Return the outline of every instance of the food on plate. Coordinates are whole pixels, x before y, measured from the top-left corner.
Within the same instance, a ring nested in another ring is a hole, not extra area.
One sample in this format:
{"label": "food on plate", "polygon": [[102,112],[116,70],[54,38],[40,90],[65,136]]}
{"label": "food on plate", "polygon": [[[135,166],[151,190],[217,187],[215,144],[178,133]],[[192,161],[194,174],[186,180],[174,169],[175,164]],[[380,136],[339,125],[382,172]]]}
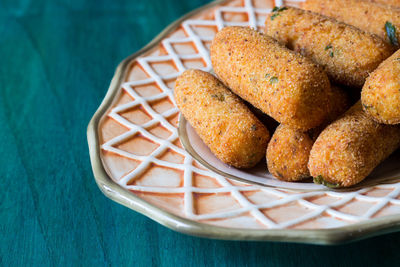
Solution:
{"label": "food on plate", "polygon": [[[250,28],[233,26],[224,28],[215,35],[210,48],[210,57],[216,77],[200,70],[187,70],[176,80],[174,94],[177,105],[181,112],[215,156],[225,163],[238,168],[250,168],[256,165],[266,153],[268,171],[280,180],[294,182],[313,176],[315,182],[331,187],[348,187],[358,183],[367,177],[377,165],[385,159],[400,146],[400,125],[387,125],[400,123],[400,50],[392,55],[394,48],[378,36],[323,15],[291,7],[276,7],[266,20],[266,35]],[[269,131],[253,112],[259,117],[265,119],[266,114],[280,123],[269,142]],[[329,77],[336,84],[362,90],[362,98],[351,108],[350,94],[356,93],[359,100],[360,90],[348,90],[330,85]],[[388,32],[391,41],[397,40],[396,29]],[[340,0],[329,0],[324,8]],[[309,0],[308,4],[318,1]],[[394,28],[396,23],[389,22]],[[357,4],[359,9],[364,4]],[[374,6],[382,5],[368,3]]]}
{"label": "food on plate", "polygon": [[348,109],[350,105],[349,99],[345,92],[340,88],[333,86],[328,107],[329,115],[326,121],[319,127],[307,131],[303,131],[281,124],[276,130],[272,136],[267,148],[266,158],[267,158],[268,171],[280,180],[289,181],[299,181],[309,177],[311,177],[307,166],[309,159],[309,155],[314,142],[318,135],[324,128],[327,124],[334,120]]}
{"label": "food on plate", "polygon": [[268,130],[255,116],[240,99],[222,84],[219,80],[209,73],[198,70],[187,70],[176,80],[174,94],[176,103],[183,115],[193,127],[204,142],[211,150],[215,156],[225,163],[238,168],[247,168],[252,167],[256,164],[264,157],[267,145],[270,138]]}
{"label": "food on plate", "polygon": [[400,146],[400,126],[380,124],[373,120],[364,112],[360,100],[340,118],[328,126],[318,137],[311,150],[308,166],[310,173],[314,178],[314,182],[320,183],[332,187],[348,187],[360,182],[368,176],[377,165],[385,159]]}
{"label": "food on plate", "polygon": [[226,27],[217,33],[210,48],[210,55],[214,70],[218,77],[235,93],[279,122],[299,129],[306,130],[317,126],[323,122],[327,115],[326,107],[330,88],[328,77],[324,71],[310,60],[286,48],[275,40],[252,29],[243,27]]}
{"label": "food on plate", "polygon": [[355,88],[361,88],[369,74],[384,60],[392,54],[393,48],[388,44],[378,37],[354,27],[319,14],[292,7],[285,7],[281,8],[275,8],[273,12],[268,16],[265,22],[265,33],[271,36],[288,47],[311,59],[324,68],[332,82]]}
{"label": "food on plate", "polygon": [[366,31],[376,34],[394,46],[398,47],[400,38],[400,9],[390,6],[368,1],[352,0],[308,0],[301,6],[305,9],[331,17]]}
{"label": "food on plate", "polygon": [[363,108],[366,113],[373,117],[377,122],[389,124],[396,124],[400,123],[400,49],[396,53],[380,64],[378,68],[369,76],[362,90],[361,97]]}
{"label": "food on plate", "polygon": [[266,156],[267,161],[268,171],[278,179],[285,181],[300,181],[310,176],[307,165],[311,148],[314,142],[308,131],[305,132],[282,124],[277,127],[277,128],[271,138],[271,140],[268,145]]}

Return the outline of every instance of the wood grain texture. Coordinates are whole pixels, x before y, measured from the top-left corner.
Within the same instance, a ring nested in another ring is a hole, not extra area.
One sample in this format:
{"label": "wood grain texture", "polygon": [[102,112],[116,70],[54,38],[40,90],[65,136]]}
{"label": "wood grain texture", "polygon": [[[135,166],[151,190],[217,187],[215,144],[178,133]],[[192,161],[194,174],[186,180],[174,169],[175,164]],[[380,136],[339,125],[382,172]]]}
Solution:
{"label": "wood grain texture", "polygon": [[104,197],[95,184],[89,160],[86,138],[86,129],[88,122],[104,96],[117,64],[125,57],[141,48],[170,23],[185,13],[208,2],[204,0],[183,1],[171,0],[167,2],[159,0],[135,1],[100,1],[52,0],[22,1],[5,0],[0,2],[0,164],[0,266],[244,266],[265,265],[274,266],[325,265],[329,266],[380,265],[392,265],[400,260],[400,256],[397,251],[400,244],[400,233],[383,236],[347,245],[331,247],[265,242],[236,242],[201,239],[176,233]]}

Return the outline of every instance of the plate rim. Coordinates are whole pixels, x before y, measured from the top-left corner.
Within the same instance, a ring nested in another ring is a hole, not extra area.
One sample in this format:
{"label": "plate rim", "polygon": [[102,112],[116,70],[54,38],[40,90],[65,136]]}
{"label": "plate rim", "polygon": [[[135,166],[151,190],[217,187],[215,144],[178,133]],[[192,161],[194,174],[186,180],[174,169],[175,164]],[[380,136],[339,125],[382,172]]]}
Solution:
{"label": "plate rim", "polygon": [[193,10],[170,24],[148,44],[136,52],[124,59],[117,67],[105,96],[90,121],[87,128],[87,138],[90,158],[93,174],[97,185],[104,195],[114,201],[144,215],[166,227],[178,232],[190,235],[209,238],[225,240],[268,241],[286,242],[327,245],[348,243],[384,234],[400,231],[400,214],[396,215],[385,216],[355,223],[347,226],[324,229],[253,229],[229,228],[201,223],[172,214],[145,201],[126,189],[115,183],[105,170],[100,154],[101,154],[100,142],[98,133],[100,120],[113,103],[131,63],[136,58],[158,45],[160,41],[178,27],[186,19],[206,9],[231,1],[232,0],[217,0]]}

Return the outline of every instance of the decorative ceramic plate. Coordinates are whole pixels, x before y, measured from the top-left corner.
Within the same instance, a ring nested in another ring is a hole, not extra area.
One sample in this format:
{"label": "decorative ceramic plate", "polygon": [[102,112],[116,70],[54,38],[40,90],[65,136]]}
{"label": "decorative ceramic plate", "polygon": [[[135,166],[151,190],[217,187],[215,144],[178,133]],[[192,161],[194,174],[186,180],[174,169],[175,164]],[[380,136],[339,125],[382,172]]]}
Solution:
{"label": "decorative ceramic plate", "polygon": [[265,164],[246,172],[225,166],[211,154],[184,119],[179,122],[179,111],[174,104],[173,93],[174,81],[185,69],[196,68],[212,72],[209,54],[209,47],[215,33],[225,26],[235,25],[248,26],[262,30],[266,14],[276,5],[287,5],[298,6],[298,1],[240,0],[214,2],[190,13],[171,25],[142,50],[124,60],[118,68],[105,98],[89,124],[88,139],[93,170],[98,186],[111,199],[141,213],[174,230],[188,234],[213,238],[237,240],[268,240],[328,244],[349,241],[400,230],[400,155],[399,150],[370,176],[365,183],[349,190],[333,191],[310,182],[298,183],[285,183],[277,180],[267,173]]}

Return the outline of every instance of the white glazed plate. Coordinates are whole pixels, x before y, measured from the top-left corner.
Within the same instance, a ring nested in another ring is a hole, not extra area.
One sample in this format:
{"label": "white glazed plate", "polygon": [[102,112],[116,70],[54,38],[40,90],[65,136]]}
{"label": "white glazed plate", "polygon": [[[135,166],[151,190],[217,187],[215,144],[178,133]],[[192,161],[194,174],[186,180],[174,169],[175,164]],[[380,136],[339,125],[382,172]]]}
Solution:
{"label": "white glazed plate", "polygon": [[[181,122],[180,132],[187,151],[180,142],[178,131],[179,110],[175,106],[173,95],[174,80],[187,68],[197,68],[207,71],[211,70],[208,48],[215,33],[224,26],[232,25],[249,26],[262,30],[266,15],[275,5],[281,5],[281,1],[255,0],[232,0],[215,2],[192,12],[172,24],[147,46],[121,63],[116,72],[106,96],[88,126],[88,140],[93,171],[98,186],[108,197],[155,220],[160,223],[179,232],[213,238],[237,240],[268,240],[328,244],[350,241],[399,230],[400,220],[400,171],[396,164],[400,159],[399,151],[372,174],[362,186],[348,190],[328,190],[321,186],[310,183],[283,183],[272,178],[260,169],[248,174],[228,167],[217,161],[191,131],[189,126]],[[289,2],[285,5],[297,5],[299,2]],[[183,130],[191,134],[182,134]]]}

